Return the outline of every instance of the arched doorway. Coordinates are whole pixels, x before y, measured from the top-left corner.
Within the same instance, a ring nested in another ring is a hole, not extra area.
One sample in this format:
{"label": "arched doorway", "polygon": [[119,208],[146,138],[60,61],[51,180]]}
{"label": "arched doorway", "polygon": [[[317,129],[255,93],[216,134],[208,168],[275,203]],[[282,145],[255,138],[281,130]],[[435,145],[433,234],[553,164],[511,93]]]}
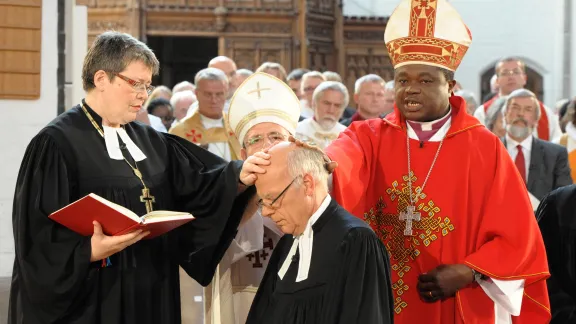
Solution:
{"label": "arched doorway", "polygon": [[[543,77],[542,75],[528,65],[526,65],[527,82],[525,88],[535,93],[539,100],[543,101],[544,90]],[[490,93],[490,80],[495,73],[494,68],[488,68],[482,73],[481,78],[481,98],[483,98]]]}

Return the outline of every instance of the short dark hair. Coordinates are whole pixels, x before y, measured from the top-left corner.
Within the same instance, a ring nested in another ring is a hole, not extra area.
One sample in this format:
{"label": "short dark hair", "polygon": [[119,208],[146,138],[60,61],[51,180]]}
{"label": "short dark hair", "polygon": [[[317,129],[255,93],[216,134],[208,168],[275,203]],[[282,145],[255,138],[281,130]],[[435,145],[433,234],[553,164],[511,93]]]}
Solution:
{"label": "short dark hair", "polygon": [[165,106],[171,109],[171,106],[170,101],[167,100],[167,99],[160,97],[159,98],[155,98],[150,101],[147,107],[147,111],[149,114],[153,114],[154,110],[157,108]]}
{"label": "short dark hair", "polygon": [[302,68],[299,68],[292,70],[289,74],[286,79],[288,81],[294,80],[295,81],[299,81],[302,79],[303,75],[309,72],[310,72],[310,70]]}
{"label": "short dark hair", "polygon": [[507,56],[509,57],[504,57],[499,60],[498,61],[495,65],[495,72],[498,76],[499,72],[499,67],[502,63],[507,62],[518,62],[521,69],[525,74],[526,70],[526,65],[524,61],[517,57],[513,56]]}
{"label": "short dark hair", "polygon": [[131,63],[135,61],[139,61],[145,64],[152,71],[153,75],[157,75],[159,71],[159,62],[153,52],[147,45],[128,34],[112,31],[108,31],[97,36],[94,42],[88,51],[85,57],[82,70],[82,78],[83,88],[86,92],[95,88],[94,81],[94,76],[97,71],[102,70],[106,72],[110,80],[114,78],[116,74],[120,73]]}

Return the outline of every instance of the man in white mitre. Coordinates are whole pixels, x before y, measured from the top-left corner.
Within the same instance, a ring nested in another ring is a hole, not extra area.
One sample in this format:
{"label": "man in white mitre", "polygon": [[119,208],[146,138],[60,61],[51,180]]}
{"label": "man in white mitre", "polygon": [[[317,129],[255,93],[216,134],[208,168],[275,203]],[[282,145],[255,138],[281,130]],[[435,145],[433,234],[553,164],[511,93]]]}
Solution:
{"label": "man in white mitre", "polygon": [[[257,208],[258,197],[254,197],[253,201],[248,204],[236,236],[221,262],[211,284],[205,290],[205,324],[241,324],[245,323],[253,300],[268,264],[272,251],[283,234],[271,219],[262,217]],[[229,128],[234,134],[241,146],[241,156],[244,160],[255,153],[266,149],[279,142],[287,140],[289,136],[294,134],[300,114],[300,103],[298,98],[286,83],[267,73],[257,72],[250,76],[239,86],[231,100],[228,116]]]}
{"label": "man in white mitre", "polygon": [[349,102],[349,94],[346,87],[342,83],[334,81],[324,81],[315,89],[312,98],[311,106],[315,114],[299,123],[296,132],[296,137],[301,140],[310,144],[315,145],[323,149],[336,139],[341,132],[347,127],[339,123],[343,113]]}

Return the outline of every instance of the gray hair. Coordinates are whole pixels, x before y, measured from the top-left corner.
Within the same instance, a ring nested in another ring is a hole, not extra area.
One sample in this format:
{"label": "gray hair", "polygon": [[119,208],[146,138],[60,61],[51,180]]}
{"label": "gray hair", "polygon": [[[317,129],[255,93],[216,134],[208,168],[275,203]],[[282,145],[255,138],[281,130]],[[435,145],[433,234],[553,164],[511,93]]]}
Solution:
{"label": "gray hair", "polygon": [[455,95],[464,98],[466,102],[470,101],[476,106],[478,106],[478,102],[474,93],[468,90],[459,90],[455,92]]}
{"label": "gray hair", "polygon": [[[174,86],[172,90],[172,93],[176,93],[182,91],[188,90],[192,90],[192,92],[195,88],[194,84],[188,81],[182,81]],[[188,88],[190,89],[187,89]]]}
{"label": "gray hair", "polygon": [[194,82],[196,86],[198,86],[199,81],[203,80],[220,81],[226,83],[224,84],[228,84],[228,78],[225,73],[221,70],[216,68],[206,68],[204,69],[199,71],[195,76]]}
{"label": "gray hair", "polygon": [[370,82],[371,83],[378,83],[382,85],[384,88],[385,84],[385,81],[379,76],[375,74],[368,74],[356,80],[355,84],[355,88],[354,90],[355,94],[358,94],[362,84]]}
{"label": "gray hair", "polygon": [[337,91],[343,94],[344,100],[342,109],[344,109],[348,106],[349,100],[349,94],[347,89],[342,83],[335,81],[325,81],[320,84],[315,90],[313,94],[312,100],[315,106],[322,96],[324,92],[330,90]]}
{"label": "gray hair", "polygon": [[175,109],[178,103],[183,100],[189,99],[193,101],[193,102],[198,100],[195,94],[190,90],[185,90],[178,92],[174,93],[170,100],[170,104],[172,105],[173,109]]}
{"label": "gray hair", "polygon": [[95,88],[94,79],[95,73],[101,70],[105,71],[109,79],[113,80],[117,74],[122,72],[131,63],[136,61],[141,62],[152,71],[152,75],[157,75],[159,71],[159,62],[153,52],[147,45],[128,34],[111,31],[107,31],[97,36],[85,57],[82,70],[82,82],[84,91],[89,91]]}
{"label": "gray hair", "polygon": [[[307,174],[311,175],[318,185],[319,183],[327,189],[328,183],[328,178],[329,174],[326,168],[326,162],[324,158],[324,153],[316,149],[298,146],[292,151],[287,154],[287,164],[288,174],[293,178]],[[302,184],[302,179],[300,178],[294,182],[298,185]]]}
{"label": "gray hair", "polygon": [[385,86],[385,90],[394,90],[395,85],[395,81],[393,80],[386,82]]}
{"label": "gray hair", "polygon": [[533,98],[533,101],[535,105],[536,116],[536,120],[539,120],[541,116],[540,108],[540,104],[539,101],[534,93],[529,90],[522,88],[520,89],[514,90],[513,92],[508,95],[506,101],[502,110],[502,115],[506,115],[507,110],[512,100],[516,98]]}
{"label": "gray hair", "polygon": [[486,113],[486,127],[491,131],[493,131],[493,129],[498,119],[498,117],[502,115],[502,110],[506,102],[507,98],[506,96],[502,96],[495,100],[490,106]]}
{"label": "gray hair", "polygon": [[322,73],[326,80],[327,81],[333,81],[342,82],[342,78],[341,77],[338,73],[331,71],[326,71]]}
{"label": "gray hair", "polygon": [[240,69],[236,71],[237,76],[238,75],[247,77],[253,74],[254,72],[248,69]]}
{"label": "gray hair", "polygon": [[306,80],[310,78],[316,78],[326,81],[326,79],[323,74],[317,71],[311,71],[304,74],[303,75],[301,81],[302,79],[302,87]]}

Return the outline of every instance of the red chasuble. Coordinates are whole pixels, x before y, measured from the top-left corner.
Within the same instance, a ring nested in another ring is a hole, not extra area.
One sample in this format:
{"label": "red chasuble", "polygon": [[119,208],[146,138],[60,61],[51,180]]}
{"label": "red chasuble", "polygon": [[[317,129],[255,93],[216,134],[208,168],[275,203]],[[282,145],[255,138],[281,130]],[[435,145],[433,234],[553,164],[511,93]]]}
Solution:
{"label": "red chasuble", "polygon": [[[354,123],[326,149],[329,156],[339,164],[333,179],[333,196],[345,209],[368,222],[389,250],[391,260],[395,323],[465,323],[494,324],[494,304],[478,284],[473,284],[459,291],[456,296],[440,302],[428,303],[421,301],[416,289],[418,275],[431,270],[440,265],[463,263],[492,278],[502,280],[525,279],[525,287],[520,317],[513,317],[513,323],[547,323],[550,318],[549,303],[545,280],[549,275],[544,244],[530,203],[525,185],[500,140],[466,113],[465,102],[462,98],[453,96],[450,100],[452,111],[451,125],[427,184],[422,193],[421,188],[440,142],[425,142],[421,147],[419,141],[410,140],[411,167],[414,173],[408,175],[406,137],[406,125],[397,108],[384,119],[374,119]],[[421,213],[421,221],[413,221],[413,236],[404,236],[405,222],[399,219],[399,214],[406,211],[409,201],[408,176],[412,178],[414,192],[421,192],[415,201],[416,211]]]}

